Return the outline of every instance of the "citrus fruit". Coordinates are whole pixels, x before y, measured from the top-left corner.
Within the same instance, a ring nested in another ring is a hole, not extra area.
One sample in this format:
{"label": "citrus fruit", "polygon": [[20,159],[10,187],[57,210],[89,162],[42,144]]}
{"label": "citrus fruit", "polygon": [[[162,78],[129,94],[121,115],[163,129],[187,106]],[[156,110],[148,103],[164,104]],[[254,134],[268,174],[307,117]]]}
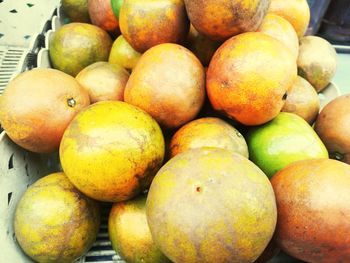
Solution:
{"label": "citrus fruit", "polygon": [[20,74],[10,82],[0,98],[0,121],[1,125],[6,131],[8,135],[15,143],[28,150],[33,152],[44,153],[49,153],[58,150],[61,139],[66,128],[76,114],[85,107],[90,104],[88,93],[83,89],[73,77],[55,69],[34,69]]}
{"label": "citrus fruit", "polygon": [[182,0],[124,0],[120,10],[119,19],[121,32],[129,44],[137,51],[142,53],[154,46],[163,43],[180,43],[184,41],[187,35],[189,27],[189,23],[184,4]]}
{"label": "citrus fruit", "polygon": [[14,219],[14,228],[17,241],[25,253],[37,262],[72,262],[88,251],[95,240],[98,232],[100,221],[100,213],[98,203],[91,199],[85,196],[77,190],[63,173],[56,173],[45,176],[30,186],[21,198],[16,209]]}
{"label": "citrus fruit", "polygon": [[138,63],[131,74],[125,89],[124,97],[125,101],[141,108],[150,114],[162,126],[166,128],[176,128],[195,118],[202,106],[204,101],[205,93],[204,80],[205,82],[204,70],[199,60],[188,50],[180,45],[168,43],[158,45],[150,49],[142,55]]}
{"label": "citrus fruit", "polygon": [[130,263],[170,263],[170,260],[168,260],[155,244],[152,238],[148,225],[146,215],[146,196],[142,195],[129,201],[114,203],[109,216],[108,225],[109,236],[111,240],[114,250],[125,260]]}
{"label": "citrus fruit", "polygon": [[77,188],[88,196],[101,201],[115,202],[130,199],[149,187],[155,174],[160,167],[164,157],[164,141],[162,133],[157,123],[147,113],[136,107],[120,101],[105,101],[96,103],[80,112],[69,125],[64,134],[60,147],[60,158],[62,167],[68,177]]}
{"label": "citrus fruit", "polygon": [[206,86],[209,99],[214,109],[222,112],[226,115],[240,122],[245,125],[260,125],[276,117],[284,105],[288,90],[292,87],[297,75],[297,69],[295,59],[289,50],[279,41],[265,34],[258,32],[250,32],[238,35],[227,40],[215,53],[210,63],[207,74],[207,81]]}
{"label": "citrus fruit", "polygon": [[290,255],[307,262],[350,262],[350,245],[349,241],[350,231],[350,221],[349,223],[350,211],[349,205],[350,199],[350,166],[339,161],[327,159],[303,160],[292,164],[282,170],[273,177],[271,181],[275,192],[278,211],[278,216],[275,239],[280,247]]}
{"label": "citrus fruit", "polygon": [[173,136],[170,145],[170,151],[172,157],[187,150],[204,147],[216,147],[234,151],[248,158],[248,149],[244,138],[239,131],[229,124],[218,118],[207,117],[194,120],[181,127]]}
{"label": "citrus fruit", "polygon": [[53,67],[75,77],[83,68],[95,62],[102,61],[107,61],[112,43],[111,39],[107,32],[96,26],[84,23],[70,23],[63,26],[54,33],[50,42],[49,49],[50,59]]}
{"label": "citrus fruit", "polygon": [[88,11],[88,0],[62,0],[62,7],[65,15],[68,17],[71,22],[78,22],[89,23],[90,19]]}
{"label": "citrus fruit", "polygon": [[76,78],[79,83],[84,89],[88,91],[90,98],[91,103],[108,100],[123,100],[124,92],[125,87],[129,77],[129,73],[125,69],[119,65],[113,64],[106,62],[96,62],[83,69],[76,77]]}
{"label": "citrus fruit", "polygon": [[232,36],[249,31],[254,31],[258,28],[268,9],[271,0],[205,0],[207,1],[199,0],[184,0],[189,18],[196,30],[214,40],[225,40]]}
{"label": "citrus fruit", "polygon": [[276,207],[274,194],[270,183],[264,173],[245,157],[228,150],[216,148],[201,148],[187,151],[174,157],[161,168],[155,177],[150,188],[147,199],[146,208],[147,219],[154,241],[168,258],[174,262],[208,263],[217,262],[247,263],[252,262],[260,255],[268,244],[274,232],[276,221]]}

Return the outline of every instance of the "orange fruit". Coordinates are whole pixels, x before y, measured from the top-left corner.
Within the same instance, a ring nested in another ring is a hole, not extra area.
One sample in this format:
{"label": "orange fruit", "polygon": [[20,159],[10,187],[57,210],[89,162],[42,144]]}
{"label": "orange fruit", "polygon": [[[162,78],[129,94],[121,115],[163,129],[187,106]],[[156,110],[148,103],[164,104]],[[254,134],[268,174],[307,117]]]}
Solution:
{"label": "orange fruit", "polygon": [[182,0],[125,0],[120,10],[119,19],[121,32],[125,38],[135,50],[142,53],[154,46],[163,43],[180,43],[184,41],[188,33],[189,25],[184,4]]}
{"label": "orange fruit", "polygon": [[272,185],[274,189],[276,197],[278,216],[275,237],[277,244],[286,252],[290,255],[306,262],[325,262],[329,263],[344,262],[350,262],[350,244],[349,240],[350,232],[350,210],[349,206],[350,200],[350,166],[339,161],[328,159],[316,159],[296,162],[288,166],[275,175],[271,180]]}
{"label": "orange fruit", "polygon": [[122,35],[120,35],[113,43],[112,47],[110,52],[108,61],[112,64],[118,64],[127,69],[132,70],[136,65],[141,56],[141,54],[132,48]]}
{"label": "orange fruit", "polygon": [[112,208],[109,215],[108,226],[109,237],[112,243],[113,248],[123,259],[129,263],[170,263],[170,260],[165,257],[164,255],[154,243],[147,221],[146,214],[146,195],[140,195],[139,197],[126,201],[113,204]]}
{"label": "orange fruit", "polygon": [[287,92],[293,84],[297,75],[297,68],[295,59],[289,50],[279,41],[265,34],[257,32],[249,32],[233,37],[225,42],[215,53],[210,63],[207,74],[207,81],[206,85],[209,99],[215,110],[219,110],[230,117],[246,125],[260,125],[276,117],[282,108],[285,102]]}
{"label": "orange fruit", "polygon": [[310,124],[314,122],[317,116],[320,109],[320,101],[317,93],[310,83],[306,80],[298,76],[295,82],[289,91],[288,90],[288,95],[285,104],[282,109],[283,112],[288,112],[293,113],[298,115],[304,119]]}
{"label": "orange fruit", "polygon": [[146,213],[149,227],[154,241],[168,258],[174,262],[209,263],[228,263],[245,263],[254,262],[264,250],[272,237],[275,228],[277,212],[274,194],[270,182],[263,172],[245,157],[227,150],[218,148],[201,148],[190,150],[176,156],[166,163],[159,171],[153,181],[148,194],[146,205]]}
{"label": "orange fruit", "polygon": [[96,238],[99,229],[100,221],[100,210],[97,202],[85,196],[77,190],[63,173],[53,173],[42,178],[37,181],[27,189],[17,205],[14,218],[14,230],[16,235],[16,239],[25,253],[37,262],[73,262],[89,250]]}
{"label": "orange fruit", "polygon": [[55,69],[42,69],[38,68],[20,74],[10,82],[0,98],[0,122],[10,138],[16,143],[27,150],[40,153],[49,153],[58,149],[61,139],[66,128],[76,114],[90,103],[88,94],[73,77]]}
{"label": "orange fruit", "polygon": [[293,27],[287,20],[282,17],[272,13],[268,13],[265,17],[257,31],[258,32],[264,33],[280,41],[292,52],[293,56],[297,59],[299,51],[299,40],[297,35]]}
{"label": "orange fruit", "polygon": [[271,0],[205,0],[207,1],[199,0],[185,0],[186,9],[190,20],[196,30],[214,40],[225,40],[234,35],[249,31],[254,31],[258,28],[268,9]]}
{"label": "orange fruit", "polygon": [[289,21],[294,28],[299,38],[301,38],[305,33],[308,27],[310,19],[310,9],[307,0],[271,0],[271,3],[268,12],[276,14],[284,18]]}
{"label": "orange fruit", "polygon": [[232,126],[224,121],[218,118],[208,117],[197,119],[186,124],[179,129],[174,135],[171,140],[170,147],[170,151],[172,157],[188,150],[203,147],[213,147],[231,150],[248,158],[248,148],[245,140],[241,133]]}
{"label": "orange fruit", "polygon": [[131,74],[125,89],[124,100],[129,103],[139,107],[149,113],[162,126],[166,128],[176,128],[195,118],[203,104],[205,96],[205,89],[204,84],[205,80],[204,69],[200,62],[193,53],[180,45],[167,43],[155,46],[144,53]]}
{"label": "orange fruit", "polygon": [[123,100],[124,94],[124,90],[129,77],[129,73],[124,68],[119,65],[115,64],[111,64],[107,62],[96,62],[83,69],[76,77],[76,79],[83,88],[88,91],[90,98],[91,103],[108,100]]}
{"label": "orange fruit", "polygon": [[111,4],[111,0],[88,0],[88,8],[89,14],[92,24],[93,24],[105,30],[113,35],[116,35],[120,33],[119,30],[119,22],[117,18],[115,17]]}
{"label": "orange fruit", "polygon": [[148,188],[155,174],[162,164],[164,156],[164,139],[160,128],[154,119],[148,114],[136,107],[120,101],[106,101],[96,103],[80,112],[69,125],[64,134],[60,147],[60,158],[62,167],[66,175],[77,188],[88,196],[97,200],[112,202],[122,201],[132,198]]}
{"label": "orange fruit", "polygon": [[71,23],[63,26],[54,33],[50,41],[49,49],[50,59],[53,67],[75,77],[83,68],[95,62],[102,61],[107,61],[112,43],[111,39],[107,32],[96,26],[84,23]]}

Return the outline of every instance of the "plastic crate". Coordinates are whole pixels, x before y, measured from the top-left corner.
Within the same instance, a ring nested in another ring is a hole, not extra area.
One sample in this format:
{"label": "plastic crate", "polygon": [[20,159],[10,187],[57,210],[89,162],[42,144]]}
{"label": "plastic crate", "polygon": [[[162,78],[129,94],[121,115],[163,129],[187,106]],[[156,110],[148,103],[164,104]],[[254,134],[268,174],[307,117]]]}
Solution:
{"label": "plastic crate", "polygon": [[[27,188],[38,179],[52,172],[60,171],[58,153],[47,156],[33,153],[25,150],[13,143],[4,131],[0,135],[0,206],[0,246],[3,253],[0,262],[12,263],[33,262],[30,258],[25,255],[17,243],[13,227],[13,219],[16,206],[21,197]],[[51,67],[49,56],[49,42],[53,32],[62,26],[64,22],[64,18],[61,12],[61,7],[58,7],[50,21],[45,22],[43,31],[35,38],[27,55],[20,62],[21,71],[29,70],[35,67],[40,67],[47,68]],[[108,235],[107,225],[108,221],[109,206],[108,205],[103,208],[100,231],[97,236],[97,239],[89,251],[82,257],[76,261],[81,263],[85,262],[116,263],[126,263],[116,253],[112,248]],[[331,83],[323,92],[319,94],[322,107],[331,100],[340,95],[338,88]],[[277,256],[268,262],[271,263],[294,263],[303,262],[290,257],[283,253],[281,253]]]}

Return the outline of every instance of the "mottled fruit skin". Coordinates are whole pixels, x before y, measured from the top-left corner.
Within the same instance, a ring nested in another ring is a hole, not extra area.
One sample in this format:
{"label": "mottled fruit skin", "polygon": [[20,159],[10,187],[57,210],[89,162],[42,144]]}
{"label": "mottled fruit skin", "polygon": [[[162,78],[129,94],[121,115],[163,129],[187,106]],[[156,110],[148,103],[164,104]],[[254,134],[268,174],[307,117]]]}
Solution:
{"label": "mottled fruit skin", "polygon": [[282,42],[292,53],[294,58],[297,59],[299,51],[299,40],[294,28],[287,20],[280,16],[272,13],[266,15],[257,31],[268,35]]}
{"label": "mottled fruit skin", "polygon": [[37,262],[43,263],[64,262],[72,262],[89,250],[96,238],[100,223],[100,210],[97,202],[85,196],[77,190],[63,173],[53,173],[42,178],[29,187],[20,200],[17,206],[14,219],[14,228],[17,241],[25,253]]}
{"label": "mottled fruit skin", "polygon": [[83,68],[95,62],[102,61],[107,61],[112,44],[112,40],[106,31],[96,26],[84,23],[71,23],[63,26],[54,33],[52,38],[50,41],[49,50],[50,60],[54,68],[62,71],[75,77]]}
{"label": "mottled fruit skin", "polygon": [[206,86],[209,99],[214,109],[219,111],[245,125],[260,125],[276,117],[284,105],[287,92],[293,84],[297,75],[297,69],[295,59],[286,47],[279,41],[265,34],[258,32],[249,32],[231,38],[224,43],[215,53],[210,63],[207,73],[207,81]]}
{"label": "mottled fruit skin", "polygon": [[306,31],[309,24],[310,18],[310,9],[307,0],[272,0],[269,8],[268,13],[273,13],[283,17],[284,18],[289,21],[294,28],[299,38],[303,37]]}
{"label": "mottled fruit skin", "polygon": [[315,36],[307,36],[300,39],[299,55],[297,60],[298,70],[298,74],[309,81],[310,83],[315,89],[318,92],[322,91],[330,82],[334,76],[336,72],[337,64],[337,55],[334,47],[326,40],[322,38]]}
{"label": "mottled fruit skin", "polygon": [[349,94],[338,97],[325,106],[320,113],[315,123],[315,130],[316,132],[324,143],[328,150],[331,158],[350,164],[350,94]]}
{"label": "mottled fruit skin", "polygon": [[88,0],[62,0],[61,2],[64,13],[69,19],[72,22],[76,22],[89,23],[90,19],[88,9]]}
{"label": "mottled fruit skin", "polygon": [[189,28],[189,24],[183,0],[125,0],[120,10],[119,19],[121,32],[125,38],[135,50],[142,53],[154,46],[163,43],[182,43],[186,38]]}
{"label": "mottled fruit skin", "polygon": [[267,12],[271,0],[184,0],[189,18],[196,30],[214,40],[222,41],[227,39],[232,36],[249,31],[254,31],[258,28]]}
{"label": "mottled fruit skin", "polygon": [[311,84],[306,80],[302,77],[298,76],[294,84],[288,92],[288,95],[284,106],[282,109],[283,112],[288,112],[296,114],[303,118],[305,120],[311,125],[315,120],[317,116],[320,109],[320,101],[317,93]]}
{"label": "mottled fruit skin", "polygon": [[141,56],[141,54],[132,48],[122,35],[120,35],[113,43],[109,56],[109,63],[114,64],[118,64],[127,69],[131,70],[135,67]]}
{"label": "mottled fruit skin", "polygon": [[88,8],[89,14],[92,24],[93,24],[105,30],[113,35],[116,35],[120,33],[119,30],[119,22],[114,13],[111,4],[111,0],[88,0]]}
{"label": "mottled fruit skin", "polygon": [[186,46],[194,53],[201,62],[203,66],[208,66],[212,57],[217,49],[222,43],[221,41],[216,41],[209,39],[206,35],[199,33],[191,24],[190,29],[189,34],[188,34]]}
{"label": "mottled fruit skin", "polygon": [[226,122],[218,118],[207,117],[194,120],[181,127],[174,135],[171,140],[170,147],[170,151],[172,157],[185,151],[192,149],[204,147],[213,147],[231,150],[247,158],[248,158],[248,148],[245,139],[238,130]]}
{"label": "mottled fruit skin", "polygon": [[108,224],[109,237],[112,243],[113,248],[123,259],[129,263],[170,263],[171,261],[165,257],[165,256],[155,244],[148,226],[146,215],[146,196],[142,195],[132,200],[116,203],[112,207],[109,217]]}
{"label": "mottled fruit skin", "polygon": [[275,119],[261,126],[250,128],[246,137],[249,151],[250,159],[265,172],[265,173],[270,179],[277,172],[293,162],[301,160],[320,158],[328,158],[328,153],[326,148],[320,139],[312,128],[304,119],[293,113],[281,112]]}
{"label": "mottled fruit skin", "polygon": [[20,74],[10,82],[0,98],[0,123],[10,138],[18,145],[30,151],[40,153],[49,153],[58,150],[61,139],[66,128],[71,121],[78,112],[90,104],[89,95],[78,83],[73,77],[57,70],[53,69],[34,69]]}
{"label": "mottled fruit skin", "polygon": [[350,200],[350,166],[339,161],[327,159],[317,159],[313,160],[307,160],[294,163],[282,170],[272,178],[271,182],[275,192],[278,211],[278,218],[275,238],[280,247],[289,254],[306,262],[319,263],[343,263],[350,262],[350,210],[349,206]]}
{"label": "mottled fruit skin", "polygon": [[80,112],[67,128],[62,139],[60,147],[60,159],[62,167],[68,177],[77,188],[88,196],[100,201],[115,202],[126,200],[132,198],[149,187],[155,174],[161,166],[164,156],[164,139],[160,128],[154,119],[141,109],[120,101],[105,101],[96,103]]}
{"label": "mottled fruit skin", "polygon": [[76,77],[76,79],[83,88],[88,91],[91,103],[94,103],[99,101],[114,100],[123,100],[124,94],[124,90],[129,77],[128,71],[121,66],[116,64],[111,64],[107,62],[96,62],[83,69]]}
{"label": "mottled fruit skin", "polygon": [[276,221],[276,207],[274,193],[269,181],[262,171],[246,158],[231,151],[217,148],[201,148],[184,152],[174,157],[160,169],[153,181],[148,194],[146,206],[147,219],[154,241],[168,258],[175,263],[207,263],[218,262],[246,263],[255,261],[268,244],[274,232]]}
{"label": "mottled fruit skin", "polygon": [[129,103],[139,107],[149,113],[163,128],[176,128],[195,118],[204,103],[205,93],[205,75],[203,67],[198,59],[187,49],[179,45],[167,43],[155,46],[143,54],[138,63],[132,72],[125,89],[124,100]]}

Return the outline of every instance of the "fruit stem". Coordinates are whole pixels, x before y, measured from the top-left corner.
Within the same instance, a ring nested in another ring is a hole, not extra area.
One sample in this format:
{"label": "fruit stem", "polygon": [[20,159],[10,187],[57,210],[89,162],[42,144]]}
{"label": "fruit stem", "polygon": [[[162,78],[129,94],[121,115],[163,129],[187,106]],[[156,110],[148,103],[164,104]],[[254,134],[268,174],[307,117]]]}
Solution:
{"label": "fruit stem", "polygon": [[68,100],[67,98],[67,103],[69,107],[75,107],[76,105],[76,100],[75,102],[74,98],[69,98]]}

